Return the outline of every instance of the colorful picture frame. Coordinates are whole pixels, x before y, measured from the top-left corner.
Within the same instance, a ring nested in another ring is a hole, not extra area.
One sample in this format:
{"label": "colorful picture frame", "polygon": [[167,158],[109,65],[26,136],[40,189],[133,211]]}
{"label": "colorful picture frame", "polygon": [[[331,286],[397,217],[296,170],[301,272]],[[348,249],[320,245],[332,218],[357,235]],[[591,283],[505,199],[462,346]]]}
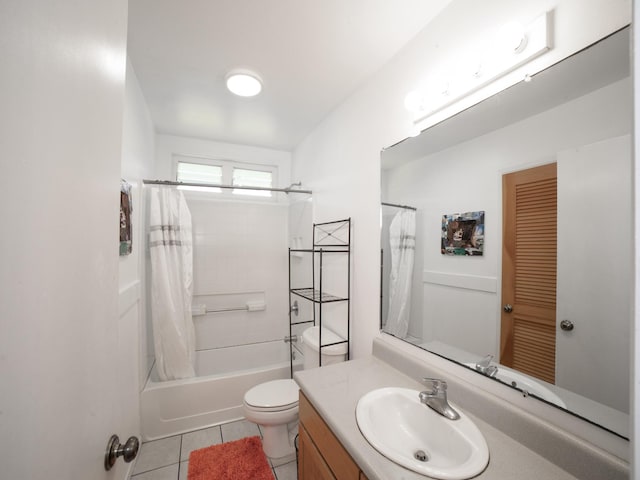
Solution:
{"label": "colorful picture frame", "polygon": [[461,256],[482,256],[484,248],[484,235],[485,211],[477,211],[473,212],[446,214],[442,216],[441,249],[442,255]]}
{"label": "colorful picture frame", "polygon": [[132,208],[131,185],[127,182],[121,179],[120,206],[120,222],[119,255],[122,256],[128,255],[132,253],[132,231],[131,216],[133,208]]}

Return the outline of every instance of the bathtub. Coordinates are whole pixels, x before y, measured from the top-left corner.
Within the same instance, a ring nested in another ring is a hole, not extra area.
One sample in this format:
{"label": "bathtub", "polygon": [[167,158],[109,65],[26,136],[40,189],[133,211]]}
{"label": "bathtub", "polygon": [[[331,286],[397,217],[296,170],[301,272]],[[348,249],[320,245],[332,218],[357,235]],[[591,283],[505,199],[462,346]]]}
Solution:
{"label": "bathtub", "polygon": [[280,340],[254,344],[196,351],[196,377],[186,379],[160,382],[154,369],[141,393],[141,416],[143,441],[147,441],[178,434],[243,418],[242,405],[245,392],[250,388],[262,382],[290,377],[289,346]]}

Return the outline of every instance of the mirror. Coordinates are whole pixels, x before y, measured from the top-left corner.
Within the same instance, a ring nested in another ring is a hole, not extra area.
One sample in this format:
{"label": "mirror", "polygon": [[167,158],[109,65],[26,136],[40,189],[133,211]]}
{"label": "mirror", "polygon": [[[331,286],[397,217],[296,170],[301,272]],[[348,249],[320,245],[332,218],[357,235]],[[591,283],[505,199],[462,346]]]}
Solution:
{"label": "mirror", "polygon": [[381,224],[382,272],[381,324],[384,331],[487,376],[590,421],[622,437],[629,437],[629,401],[630,337],[633,276],[632,167],[632,87],[630,75],[629,31],[628,27],[524,81],[382,152]]}

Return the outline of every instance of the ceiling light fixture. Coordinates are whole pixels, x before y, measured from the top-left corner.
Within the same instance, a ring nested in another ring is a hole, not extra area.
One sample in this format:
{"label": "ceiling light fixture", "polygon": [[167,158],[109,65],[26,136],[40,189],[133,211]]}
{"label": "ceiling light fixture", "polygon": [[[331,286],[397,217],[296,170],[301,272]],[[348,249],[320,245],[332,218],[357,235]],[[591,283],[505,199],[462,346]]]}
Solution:
{"label": "ceiling light fixture", "polygon": [[239,96],[248,97],[252,97],[258,95],[262,89],[262,82],[259,76],[252,72],[246,71],[233,71],[226,75],[226,85],[229,91]]}

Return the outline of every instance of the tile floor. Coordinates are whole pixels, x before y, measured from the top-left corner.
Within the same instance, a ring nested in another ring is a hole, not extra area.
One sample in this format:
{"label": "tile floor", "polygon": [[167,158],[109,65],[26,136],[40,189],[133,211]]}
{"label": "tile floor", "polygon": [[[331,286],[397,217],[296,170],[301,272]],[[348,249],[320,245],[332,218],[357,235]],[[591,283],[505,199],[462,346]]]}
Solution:
{"label": "tile floor", "polygon": [[[132,472],[131,480],[187,480],[188,461],[190,452],[197,449],[250,436],[261,435],[258,425],[242,420],[153,441],[143,443]],[[297,480],[297,475],[295,455],[277,463],[271,462],[275,480]]]}

